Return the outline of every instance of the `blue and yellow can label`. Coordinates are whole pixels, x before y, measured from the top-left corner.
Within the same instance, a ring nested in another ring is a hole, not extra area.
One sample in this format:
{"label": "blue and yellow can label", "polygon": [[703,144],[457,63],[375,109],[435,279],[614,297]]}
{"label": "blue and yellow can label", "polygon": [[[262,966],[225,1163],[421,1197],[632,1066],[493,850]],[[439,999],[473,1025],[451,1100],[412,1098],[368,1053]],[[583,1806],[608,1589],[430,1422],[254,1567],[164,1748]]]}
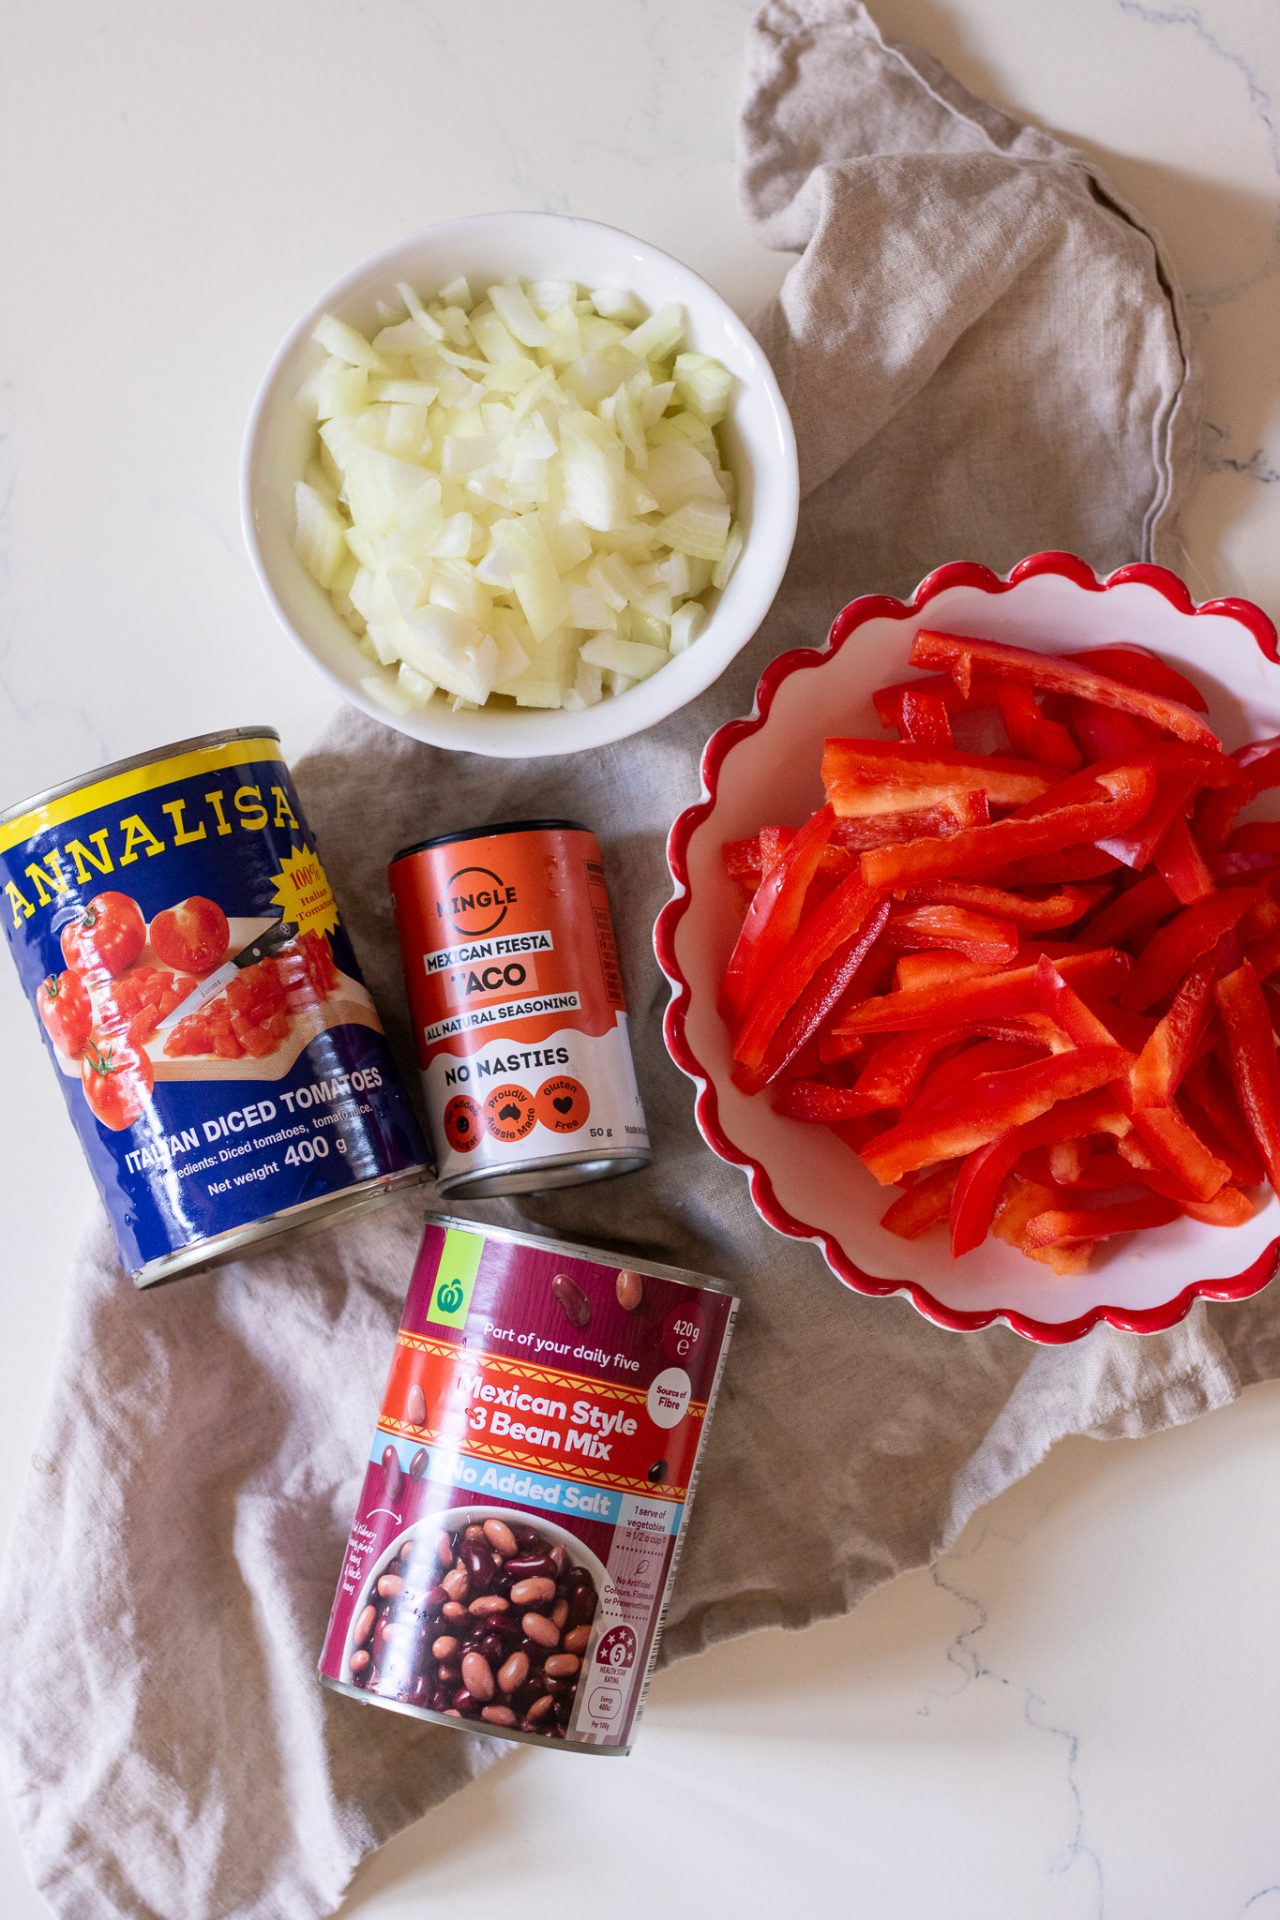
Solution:
{"label": "blue and yellow can label", "polygon": [[374,1007],[362,978],[321,856],[274,736],[212,739],[91,780],[0,825],[0,910],[23,984],[117,1235],[124,1264],[140,1281],[157,1276],[187,1249],[346,1190],[409,1175],[426,1162],[425,1149]]}

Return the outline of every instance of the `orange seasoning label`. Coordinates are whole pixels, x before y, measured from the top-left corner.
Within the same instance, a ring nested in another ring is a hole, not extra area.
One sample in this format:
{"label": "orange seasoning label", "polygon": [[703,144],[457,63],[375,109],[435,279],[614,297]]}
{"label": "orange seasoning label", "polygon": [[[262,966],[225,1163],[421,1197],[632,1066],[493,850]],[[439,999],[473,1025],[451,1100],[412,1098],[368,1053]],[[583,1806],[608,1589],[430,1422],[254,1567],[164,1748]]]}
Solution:
{"label": "orange seasoning label", "polygon": [[632,1064],[620,964],[598,843],[589,831],[572,823],[547,822],[445,837],[399,854],[390,866],[390,879],[440,1187],[518,1179],[524,1187],[543,1163],[599,1161],[599,1172],[617,1171],[612,1161],[647,1162],[649,1141]]}

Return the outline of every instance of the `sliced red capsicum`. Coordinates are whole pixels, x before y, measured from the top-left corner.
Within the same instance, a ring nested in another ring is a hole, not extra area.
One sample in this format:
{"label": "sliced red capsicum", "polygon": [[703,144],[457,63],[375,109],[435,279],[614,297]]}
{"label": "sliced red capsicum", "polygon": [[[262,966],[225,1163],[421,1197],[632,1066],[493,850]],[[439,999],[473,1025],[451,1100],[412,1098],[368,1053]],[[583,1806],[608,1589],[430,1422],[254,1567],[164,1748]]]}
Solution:
{"label": "sliced red capsicum", "polygon": [[901,1238],[913,1240],[946,1221],[957,1176],[956,1167],[943,1167],[913,1185],[890,1206],[882,1217],[881,1224],[888,1230]]}
{"label": "sliced red capsicum", "polygon": [[1000,684],[997,694],[997,708],[1014,754],[1069,772],[1081,767],[1082,754],[1066,727],[1044,715],[1031,687],[1013,681]]}
{"label": "sliced red capsicum", "polygon": [[1191,743],[1218,748],[1217,736],[1186,703],[1149,689],[1134,688],[1111,675],[1067,659],[1000,642],[922,630],[917,633],[910,655],[910,665],[948,672],[962,694],[967,694],[975,672],[1021,681],[1044,690],[1086,700],[1129,713]]}
{"label": "sliced red capsicum", "polygon": [[960,906],[938,903],[897,911],[891,916],[886,932],[887,945],[913,952],[923,948],[958,952],[991,968],[1005,965],[1016,957],[1019,945],[1018,929],[1011,922],[994,918]]}
{"label": "sliced red capsicum", "polygon": [[965,1159],[957,1179],[950,1214],[952,1255],[956,1258],[978,1246],[988,1234],[1004,1181],[1025,1153],[1063,1141],[1082,1139],[1096,1133],[1118,1134],[1128,1130],[1130,1122],[1106,1088],[1060,1101],[1038,1118],[1006,1131]]}
{"label": "sliced red capsicum", "polygon": [[860,862],[867,885],[897,888],[942,875],[986,874],[1003,863],[1099,840],[1136,823],[1150,807],[1157,783],[1152,767],[1138,763],[1130,767],[1104,771],[1097,777],[1097,798],[1066,803],[1027,819],[1018,813],[985,826],[962,830],[944,840],[917,840],[864,853]]}
{"label": "sliced red capsicum", "polygon": [[1090,649],[1067,652],[1063,658],[1103,673],[1132,687],[1167,696],[1201,713],[1208,713],[1208,702],[1193,682],[1151,650],[1126,642],[1114,642]]}
{"label": "sliced red capsicum", "polygon": [[[841,1032],[900,1032],[938,1026],[952,1027],[993,1018],[1008,1018],[1042,1011],[1035,964],[1006,971],[881,995],[848,1011],[839,1022]],[[1110,947],[1059,958],[1055,964],[1061,975],[1075,986],[1104,996],[1112,992],[1128,977],[1130,957]]]}
{"label": "sliced red capsicum", "polygon": [[1042,953],[1037,963],[1036,974],[1037,991],[1044,1009],[1057,1023],[1075,1047],[1117,1045],[1116,1036],[1104,1022],[1084,1001],[1064,977],[1057,963]]}
{"label": "sliced red capsicum", "polygon": [[1051,1209],[1032,1216],[1022,1231],[1027,1247],[1045,1248],[1091,1242],[1118,1234],[1155,1228],[1169,1224],[1181,1215],[1180,1203],[1153,1194],[1088,1210]]}
{"label": "sliced red capsicum", "polygon": [[1176,993],[1170,1009],[1157,1024],[1134,1063],[1130,1078],[1134,1105],[1142,1109],[1170,1104],[1190,1066],[1214,1008],[1213,986],[1220,970],[1216,948],[1196,962]]}
{"label": "sliced red capsicum", "polygon": [[1186,819],[1180,816],[1173,819],[1156,845],[1152,856],[1155,864],[1180,903],[1190,904],[1214,891],[1214,877],[1208,866]]}
{"label": "sliced red capsicum", "polygon": [[903,738],[914,746],[950,749],[954,743],[947,703],[935,693],[912,687],[903,694],[900,711],[900,724]]}
{"label": "sliced red capsicum", "polygon": [[979,1075],[944,1101],[935,1102],[916,1122],[905,1121],[877,1136],[862,1151],[863,1162],[881,1184],[891,1184],[924,1165],[969,1154],[1009,1128],[1030,1121],[1060,1101],[1091,1090],[1126,1075],[1132,1056],[1119,1047],[1093,1047],[1073,1050],[1001,1072]]}
{"label": "sliced red capsicum", "polygon": [[1245,1187],[1254,1187],[1264,1180],[1265,1174],[1250,1129],[1242,1117],[1232,1087],[1214,1060],[1203,1058],[1194,1062],[1186,1075],[1182,1090],[1183,1101],[1201,1136],[1216,1154],[1230,1166],[1234,1182]]}
{"label": "sliced red capsicum", "polygon": [[824,805],[796,832],[778,861],[764,877],[749,908],[727,966],[722,985],[722,1009],[737,1016],[760,989],[799,924],[810,885],[829,842],[835,823],[834,809]]}
{"label": "sliced red capsicum", "polygon": [[1135,1011],[1145,1010],[1176,990],[1197,960],[1231,930],[1251,907],[1256,896],[1255,888],[1244,886],[1216,892],[1187,907],[1155,932],[1134,965],[1133,975],[1119,994],[1120,1004]]}
{"label": "sliced red capsicum", "polygon": [[844,880],[802,921],[745,1007],[742,1021],[734,1040],[735,1078],[750,1091],[764,1084],[762,1070],[769,1045],[785,1017],[817,973],[839,948],[858,937],[883,905],[882,895],[864,886],[856,874]]}
{"label": "sliced red capsicum", "polygon": [[1160,1163],[1199,1201],[1209,1201],[1230,1179],[1230,1167],[1217,1157],[1184,1118],[1174,1104],[1134,1110],[1133,1128]]}
{"label": "sliced red capsicum", "polygon": [[1099,885],[1066,885],[1041,897],[1034,898],[1007,889],[978,882],[938,880],[907,890],[904,896],[907,905],[936,903],[963,906],[998,919],[1006,920],[1023,929],[1047,930],[1072,924],[1101,899],[1105,889]]}
{"label": "sliced red capsicum", "polygon": [[785,1071],[854,986],[889,918],[889,902],[881,901],[860,925],[857,933],[841,945],[819,969],[782,1022],[767,1049],[761,1073],[767,1083]]}
{"label": "sliced red capsicum", "polygon": [[1240,1106],[1246,1119],[1274,1190],[1280,1194],[1280,1071],[1271,1016],[1257,974],[1247,960],[1215,984],[1215,994],[1227,1039],[1227,1061]]}
{"label": "sliced red capsicum", "polygon": [[1150,874],[1128,887],[1090,919],[1085,930],[1089,939],[1100,944],[1113,944],[1125,942],[1138,931],[1170,917],[1180,904],[1162,875]]}
{"label": "sliced red capsicum", "polygon": [[946,804],[965,793],[981,793],[997,805],[1016,806],[1040,796],[1051,786],[1054,775],[1034,762],[974,752],[883,741],[830,738],[824,744],[821,781],[828,800],[842,819]]}

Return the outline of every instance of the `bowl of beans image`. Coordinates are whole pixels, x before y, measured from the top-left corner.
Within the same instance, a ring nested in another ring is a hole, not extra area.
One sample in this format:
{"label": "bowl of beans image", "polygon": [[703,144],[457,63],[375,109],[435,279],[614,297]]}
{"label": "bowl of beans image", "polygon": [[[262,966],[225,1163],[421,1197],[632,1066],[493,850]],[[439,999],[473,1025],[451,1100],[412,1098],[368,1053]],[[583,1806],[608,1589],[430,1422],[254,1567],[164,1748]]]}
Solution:
{"label": "bowl of beans image", "polygon": [[589,1652],[606,1569],[578,1538],[548,1520],[507,1508],[471,1505],[425,1516],[406,1529],[375,1561],[366,1578],[343,1653],[344,1684],[402,1712],[467,1721],[477,1730],[512,1738],[565,1740]]}

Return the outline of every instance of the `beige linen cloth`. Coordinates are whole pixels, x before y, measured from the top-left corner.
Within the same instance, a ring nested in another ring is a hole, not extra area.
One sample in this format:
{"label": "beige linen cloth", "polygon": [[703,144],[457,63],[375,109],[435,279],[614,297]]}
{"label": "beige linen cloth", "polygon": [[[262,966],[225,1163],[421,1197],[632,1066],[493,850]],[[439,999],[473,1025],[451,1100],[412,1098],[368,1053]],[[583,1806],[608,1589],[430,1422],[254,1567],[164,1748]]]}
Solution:
{"label": "beige linen cloth", "polygon": [[[375,994],[411,1073],[383,867],[390,852],[430,832],[521,816],[568,815],[595,825],[607,847],[655,1161],[647,1174],[473,1211],[727,1276],[745,1299],[664,1644],[668,1661],[755,1627],[812,1623],[938,1553],[972,1513],[1070,1432],[1135,1435],[1191,1418],[1280,1367],[1280,1297],[1195,1314],[1172,1335],[1146,1340],[1100,1331],[1068,1350],[1035,1349],[1001,1328],[965,1338],[932,1328],[902,1302],[858,1299],[831,1278],[815,1249],[773,1235],[752,1212],[744,1180],[698,1141],[691,1089],[664,1055],[650,927],[668,889],[663,840],[675,809],[696,797],[698,751],[714,726],[749,708],[758,672],[782,648],[821,642],[834,612],[857,591],[905,591],[940,561],[975,557],[1003,569],[1034,548],[1070,546],[1101,568],[1169,551],[1172,517],[1195,460],[1197,394],[1183,316],[1152,236],[1079,156],[968,96],[927,58],[886,46],[862,8],[834,0],[775,0],[750,31],[740,157],[745,212],[767,244],[801,255],[759,328],[796,418],[804,495],[799,539],[786,584],[762,631],[716,688],[661,727],[603,752],[519,765],[436,753],[347,714],[297,775]],[[335,1909],[358,1859],[462,1785],[504,1749],[333,1697],[313,1672],[418,1235],[423,1196],[408,1195],[376,1215],[149,1294],[133,1293],[100,1226],[78,1261],[54,1389],[38,1440],[0,1595],[4,1773],[34,1879],[65,1920],[307,1920]]]}

